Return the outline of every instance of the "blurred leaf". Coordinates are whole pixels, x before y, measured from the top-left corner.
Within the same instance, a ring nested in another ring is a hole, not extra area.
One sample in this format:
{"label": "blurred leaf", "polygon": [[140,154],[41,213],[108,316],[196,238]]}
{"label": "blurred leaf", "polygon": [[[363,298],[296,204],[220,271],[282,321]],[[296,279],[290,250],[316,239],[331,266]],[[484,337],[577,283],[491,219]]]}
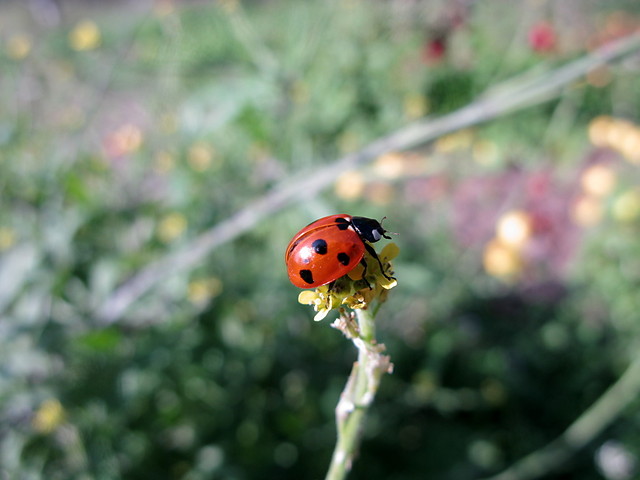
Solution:
{"label": "blurred leaf", "polygon": [[0,311],[5,310],[12,300],[19,294],[26,284],[36,272],[38,264],[42,258],[41,254],[34,245],[27,243],[23,243],[4,253],[0,258]]}
{"label": "blurred leaf", "polygon": [[256,108],[263,107],[273,101],[275,93],[273,85],[257,76],[236,73],[226,78],[221,78],[215,83],[202,88],[191,94],[184,103],[182,111],[182,124],[188,133],[197,134],[204,132],[211,133],[223,127],[240,114],[243,110],[252,106]]}
{"label": "blurred leaf", "polygon": [[115,328],[104,328],[106,329],[91,332],[85,335],[79,337],[75,340],[78,345],[84,347],[97,353],[110,353],[114,351],[120,343],[122,338],[122,333]]}

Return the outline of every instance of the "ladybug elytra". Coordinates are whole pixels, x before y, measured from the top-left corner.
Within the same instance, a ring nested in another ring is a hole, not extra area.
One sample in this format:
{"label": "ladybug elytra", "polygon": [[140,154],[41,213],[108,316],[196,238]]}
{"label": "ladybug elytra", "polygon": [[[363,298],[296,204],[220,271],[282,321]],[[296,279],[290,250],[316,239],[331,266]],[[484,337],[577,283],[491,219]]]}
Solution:
{"label": "ladybug elytra", "polygon": [[[290,281],[296,286],[302,288],[313,288],[330,283],[347,274],[359,263],[363,263],[366,270],[366,263],[363,258],[366,251],[381,264],[375,250],[368,244],[377,242],[382,238],[390,239],[382,225],[376,219],[339,214],[325,217],[311,223],[294,235],[285,252],[285,260]],[[381,265],[381,270],[385,276],[384,271]]]}

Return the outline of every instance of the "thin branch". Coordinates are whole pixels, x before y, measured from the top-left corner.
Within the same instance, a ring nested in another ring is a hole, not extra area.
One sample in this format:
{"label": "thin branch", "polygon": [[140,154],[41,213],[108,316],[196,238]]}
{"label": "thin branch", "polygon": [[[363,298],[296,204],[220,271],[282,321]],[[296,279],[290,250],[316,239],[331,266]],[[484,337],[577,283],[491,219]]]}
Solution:
{"label": "thin branch", "polygon": [[221,245],[241,235],[282,208],[302,198],[308,199],[331,185],[341,172],[359,167],[390,151],[405,150],[433,140],[443,135],[491,120],[511,112],[549,100],[561,92],[563,87],[580,78],[595,68],[624,57],[640,49],[640,34],[634,34],[596,50],[558,69],[537,75],[533,79],[516,82],[506,82],[507,87],[491,89],[491,94],[482,96],[471,104],[439,118],[427,118],[374,141],[359,151],[345,156],[333,163],[312,172],[304,172],[251,203],[235,214],[204,232],[177,252],[169,254],[151,263],[127,280],[110,295],[95,312],[99,323],[108,324],[118,320],[134,302],[170,275],[186,271],[201,263],[204,257]]}
{"label": "thin branch", "polygon": [[542,448],[526,456],[504,471],[484,480],[531,480],[542,477],[561,466],[583,447],[592,441],[623,412],[626,407],[640,395],[640,356],[637,356],[620,378],[605,391],[600,398],[568,427],[563,434]]}
{"label": "thin branch", "polygon": [[[373,313],[368,309],[355,309],[358,322],[358,336],[351,339],[358,350],[358,360],[354,364],[350,375],[335,410],[337,433],[337,440],[325,480],[344,480],[347,476],[357,455],[368,410],[373,402],[382,378],[386,373],[392,373],[393,367],[388,356],[381,354],[384,350],[384,345],[376,343],[375,336],[375,323]],[[333,326],[341,330],[349,339],[351,334],[346,324],[340,321],[350,322],[340,318]]]}

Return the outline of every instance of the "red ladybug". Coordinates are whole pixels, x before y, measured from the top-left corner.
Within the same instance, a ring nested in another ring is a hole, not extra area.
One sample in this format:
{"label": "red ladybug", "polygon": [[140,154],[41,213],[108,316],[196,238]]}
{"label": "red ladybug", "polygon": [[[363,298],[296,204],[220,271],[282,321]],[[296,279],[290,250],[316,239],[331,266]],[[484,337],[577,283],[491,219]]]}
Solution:
{"label": "red ladybug", "polygon": [[366,264],[363,259],[365,250],[380,262],[374,249],[368,244],[376,242],[382,238],[391,239],[385,233],[387,232],[377,220],[363,217],[354,217],[344,214],[338,214],[325,217],[315,221],[300,230],[293,238],[286,249],[285,260],[290,280],[295,286],[302,288],[313,288],[330,283],[350,272],[358,263],[362,262],[366,268]]}

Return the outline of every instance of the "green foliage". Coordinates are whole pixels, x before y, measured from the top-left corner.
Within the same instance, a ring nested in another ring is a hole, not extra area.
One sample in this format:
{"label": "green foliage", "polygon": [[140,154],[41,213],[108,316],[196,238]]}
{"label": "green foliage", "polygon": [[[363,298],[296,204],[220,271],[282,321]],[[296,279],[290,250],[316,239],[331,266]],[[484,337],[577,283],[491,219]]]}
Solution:
{"label": "green foliage", "polygon": [[[333,410],[355,355],[343,337],[296,302],[298,291],[286,281],[282,252],[293,232],[320,215],[343,211],[385,219],[385,228],[397,232],[401,253],[394,263],[399,283],[380,312],[379,332],[396,367],[393,375],[384,377],[352,478],[476,478],[494,473],[557,437],[617,379],[638,347],[638,212],[631,201],[621,206],[619,196],[638,190],[638,167],[612,146],[597,149],[586,139],[594,116],[608,114],[637,123],[638,81],[633,65],[611,67],[609,82],[571,85],[558,99],[403,154],[400,174],[385,173],[383,161],[363,170],[347,196],[338,188],[260,221],[247,235],[226,237],[203,263],[183,268],[174,264],[156,273],[162,280],[115,322],[107,325],[95,313],[127,280],[153,262],[189,251],[198,235],[275,190],[289,188],[297,173],[317,174],[329,162],[419,118],[454,111],[509,77],[518,82],[582,54],[617,18],[611,3],[590,2],[574,25],[548,5],[560,41],[555,51],[537,52],[521,32],[535,7],[484,1],[459,11],[444,2],[272,2],[240,4],[232,1],[206,4],[159,3],[147,13],[132,4],[115,9],[99,1],[65,13],[58,24],[45,27],[23,1],[0,3],[0,478],[182,478],[187,479],[322,478],[335,441]],[[519,275],[496,278],[482,261],[502,214],[515,208],[528,212],[534,225]],[[613,439],[638,458],[637,409],[631,408],[551,478],[602,479],[596,458],[604,441]],[[582,173],[595,162],[617,174],[615,187],[595,199],[603,218],[585,227],[569,214],[584,192]],[[448,39],[442,56],[425,58],[425,47],[442,34]],[[85,17],[95,22],[100,41],[78,28]],[[70,41],[75,32],[85,44]]]}

